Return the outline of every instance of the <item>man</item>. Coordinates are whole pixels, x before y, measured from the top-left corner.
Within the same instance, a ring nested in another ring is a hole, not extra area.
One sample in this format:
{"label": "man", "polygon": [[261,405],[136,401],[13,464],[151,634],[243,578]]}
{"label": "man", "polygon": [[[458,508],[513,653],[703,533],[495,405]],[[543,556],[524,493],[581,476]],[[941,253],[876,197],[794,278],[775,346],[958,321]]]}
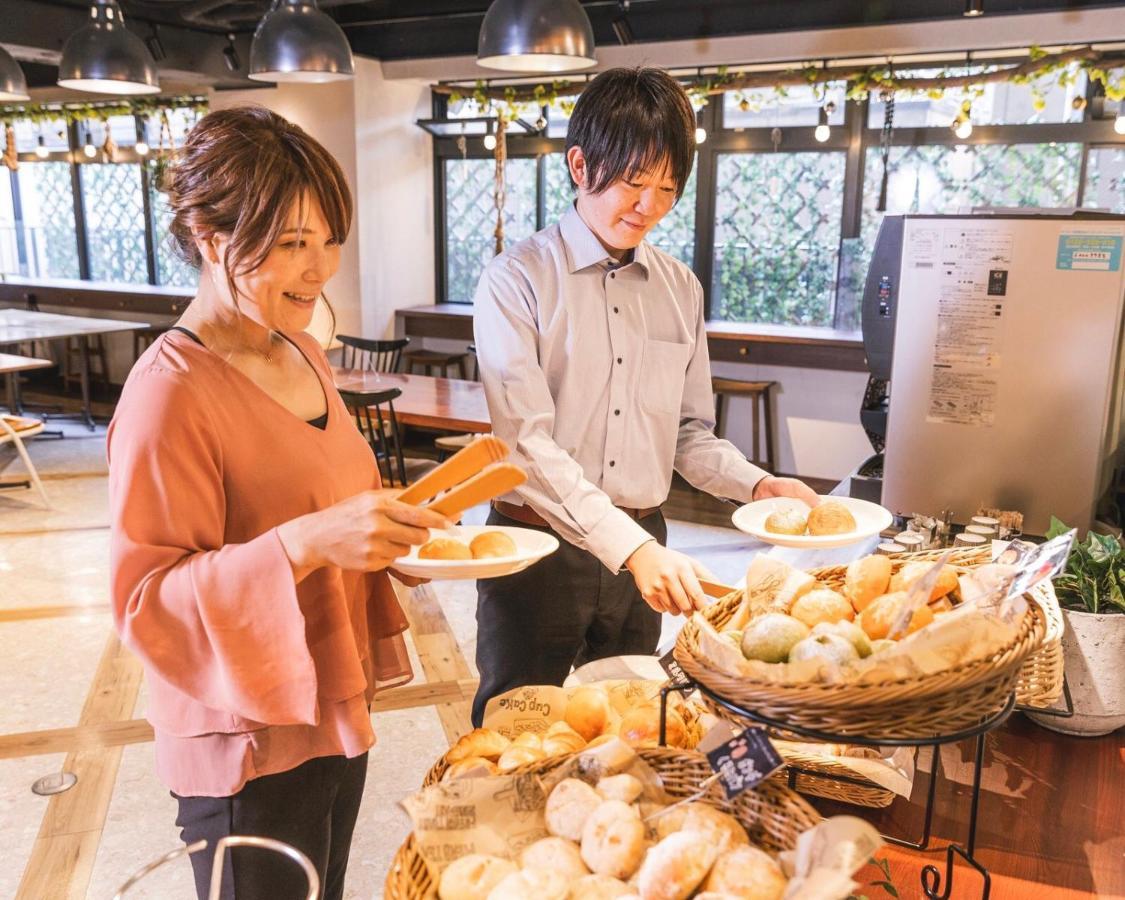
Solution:
{"label": "man", "polygon": [[475,297],[475,341],[494,432],[513,448],[513,460],[527,471],[528,482],[493,506],[488,523],[550,529],[562,539],[559,551],[518,575],[478,581],[478,640],[476,657],[481,679],[472,714],[478,727],[488,698],[523,684],[561,684],[573,666],[615,654],[653,654],[661,631],[661,613],[688,613],[704,604],[698,578],[707,572],[686,556],[663,546],[668,532],[659,508],[669,492],[673,468],[697,488],[742,502],[774,496],[795,496],[815,506],[817,496],[801,481],[774,477],[748,462],[733,444],[716,438],[701,284],[688,267],[643,241],[681,196],[695,157],[695,114],[682,87],[662,70],[610,69],[593,80],[578,99],[568,128],[566,160],[578,199],[559,221],[492,260],[483,272]]}

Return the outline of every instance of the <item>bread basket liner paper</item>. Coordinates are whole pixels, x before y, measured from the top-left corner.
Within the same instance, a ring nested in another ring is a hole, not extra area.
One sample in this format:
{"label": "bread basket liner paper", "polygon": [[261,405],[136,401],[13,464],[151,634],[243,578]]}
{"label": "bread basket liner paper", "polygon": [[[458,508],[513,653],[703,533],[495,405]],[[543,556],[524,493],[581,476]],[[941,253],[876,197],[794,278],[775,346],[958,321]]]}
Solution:
{"label": "bread basket liner paper", "polygon": [[[438,876],[454,860],[475,852],[515,860],[524,848],[548,835],[545,823],[546,799],[552,787],[566,777],[580,777],[589,782],[608,775],[627,773],[639,778],[646,787],[640,803],[643,811],[672,801],[663,791],[658,773],[622,742],[614,741],[584,752],[544,776],[528,774],[466,779],[430,786],[401,802],[412,819],[414,842],[430,870]],[[796,849],[779,854],[779,860],[789,880],[784,900],[844,900],[857,885],[851,878],[883,843],[876,830],[866,822],[845,815],[827,820],[799,836]]]}
{"label": "bread basket liner paper", "polygon": [[886,748],[886,755],[881,754],[878,748],[865,748],[848,745],[795,742],[772,738],[772,743],[784,758],[796,753],[821,757],[846,769],[854,776],[866,779],[881,787],[907,799],[911,796],[915,772],[916,749],[909,747]]}
{"label": "bread basket liner paper", "polygon": [[[482,722],[483,727],[496,731],[511,739],[525,732],[531,732],[543,735],[551,725],[564,720],[569,699],[579,688],[563,688],[546,685],[536,685],[517,688],[491,698],[487,703]],[[607,692],[612,710],[620,715],[642,702],[659,700],[660,690],[665,681],[612,680],[595,683]]]}

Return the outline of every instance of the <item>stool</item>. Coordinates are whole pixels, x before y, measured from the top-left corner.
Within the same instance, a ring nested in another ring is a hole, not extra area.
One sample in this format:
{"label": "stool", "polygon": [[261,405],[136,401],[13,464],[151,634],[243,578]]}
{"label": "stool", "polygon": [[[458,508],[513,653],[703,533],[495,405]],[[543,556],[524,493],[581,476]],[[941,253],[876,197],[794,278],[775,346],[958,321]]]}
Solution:
{"label": "stool", "polygon": [[139,329],[133,332],[133,343],[134,361],[136,361],[143,352],[160,336],[166,333],[172,327],[169,325],[150,325],[143,329]]}
{"label": "stool", "polygon": [[81,379],[81,342],[87,342],[91,377],[96,375],[99,381],[108,387],[108,368],[104,336],[99,334],[72,337],[67,339],[63,360],[63,378],[64,386]]}
{"label": "stool", "polygon": [[462,380],[468,380],[465,362],[467,354],[463,352],[448,353],[439,351],[420,349],[404,352],[402,357],[404,362],[404,370],[408,375],[414,372],[415,367],[422,367],[424,375],[432,375],[435,370],[440,369],[441,377],[448,378],[448,370],[453,364],[457,366]]}
{"label": "stool", "polygon": [[773,381],[758,381],[754,382],[712,377],[712,389],[716,399],[716,419],[715,434],[721,437],[727,397],[741,396],[750,398],[752,405],[752,462],[759,464],[760,428],[761,419],[759,407],[759,397],[764,415],[765,469],[773,474],[775,461],[773,433],[771,390],[777,383]]}

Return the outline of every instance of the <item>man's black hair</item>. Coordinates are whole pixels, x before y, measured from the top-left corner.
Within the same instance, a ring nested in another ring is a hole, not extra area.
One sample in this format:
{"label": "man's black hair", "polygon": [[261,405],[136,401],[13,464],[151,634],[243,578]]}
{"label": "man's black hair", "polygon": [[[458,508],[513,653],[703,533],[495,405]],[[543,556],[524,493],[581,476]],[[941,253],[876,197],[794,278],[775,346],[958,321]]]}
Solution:
{"label": "man's black hair", "polygon": [[601,193],[620,178],[629,179],[642,172],[652,172],[667,161],[678,199],[682,194],[694,162],[696,117],[689,99],[681,85],[664,71],[656,68],[614,68],[601,73],[581,93],[573,111],[567,132],[566,149],[577,146],[582,149],[587,169],[587,190],[594,194]]}

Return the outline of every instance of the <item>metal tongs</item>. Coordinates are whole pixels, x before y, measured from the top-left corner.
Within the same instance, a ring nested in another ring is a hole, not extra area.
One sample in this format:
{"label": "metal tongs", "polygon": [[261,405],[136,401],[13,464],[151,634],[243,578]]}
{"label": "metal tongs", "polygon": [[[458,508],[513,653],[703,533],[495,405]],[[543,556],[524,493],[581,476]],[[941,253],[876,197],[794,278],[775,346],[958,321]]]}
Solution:
{"label": "metal tongs", "polygon": [[464,448],[401,492],[397,497],[400,502],[425,507],[454,520],[467,509],[507,493],[526,481],[526,474],[517,465],[501,461],[509,455],[509,446],[495,435],[482,435]]}

